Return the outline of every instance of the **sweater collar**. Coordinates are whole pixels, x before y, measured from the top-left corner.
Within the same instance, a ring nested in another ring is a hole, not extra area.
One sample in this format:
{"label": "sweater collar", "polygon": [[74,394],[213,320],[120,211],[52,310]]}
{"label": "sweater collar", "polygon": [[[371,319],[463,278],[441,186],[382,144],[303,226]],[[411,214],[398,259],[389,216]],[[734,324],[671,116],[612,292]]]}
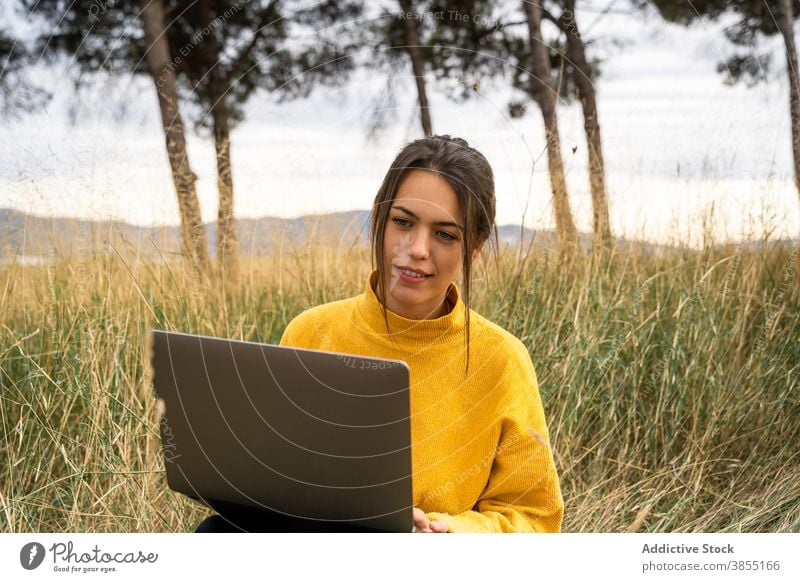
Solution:
{"label": "sweater collar", "polygon": [[[389,325],[389,334],[393,339],[402,341],[406,340],[427,342],[442,341],[450,341],[456,339],[463,339],[463,333],[465,326],[465,305],[462,300],[458,288],[455,283],[451,283],[447,292],[447,297],[450,304],[454,305],[448,313],[435,319],[409,319],[387,309],[386,313]],[[371,272],[366,281],[364,292],[358,299],[358,310],[373,332],[387,338],[386,326],[384,321],[382,307],[375,291],[377,284],[378,273],[376,269]]]}

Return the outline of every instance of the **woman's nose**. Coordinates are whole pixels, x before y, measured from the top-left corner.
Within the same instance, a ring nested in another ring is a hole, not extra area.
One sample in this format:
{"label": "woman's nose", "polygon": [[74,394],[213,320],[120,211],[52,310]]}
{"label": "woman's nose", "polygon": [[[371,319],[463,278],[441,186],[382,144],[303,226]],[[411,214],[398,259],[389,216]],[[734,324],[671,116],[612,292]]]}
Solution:
{"label": "woman's nose", "polygon": [[424,259],[428,257],[429,251],[429,244],[428,235],[424,232],[418,231],[413,236],[411,247],[411,252],[412,256],[418,259]]}

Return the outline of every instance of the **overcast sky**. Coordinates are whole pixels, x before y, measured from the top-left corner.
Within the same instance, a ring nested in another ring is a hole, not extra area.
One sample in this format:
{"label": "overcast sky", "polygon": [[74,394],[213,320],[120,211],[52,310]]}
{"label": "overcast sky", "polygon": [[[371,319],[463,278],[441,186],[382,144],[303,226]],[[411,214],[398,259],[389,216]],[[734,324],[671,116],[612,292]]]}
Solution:
{"label": "overcast sky", "polygon": [[[796,236],[800,229],[800,200],[792,182],[787,82],[780,43],[771,42],[777,69],[769,81],[752,88],[725,85],[715,66],[730,51],[718,24],[702,23],[688,29],[662,23],[657,17],[611,13],[598,18],[598,9],[613,0],[593,1],[594,9],[578,13],[578,22],[605,61],[597,87],[607,169],[612,227],[616,234],[665,242],[681,240],[699,243],[703,211],[712,211],[718,240],[740,238],[775,228],[775,236]],[[178,214],[152,82],[147,79],[101,80],[76,98],[63,67],[37,72],[57,96],[45,111],[0,126],[0,205],[40,214],[95,218],[116,218],[139,224],[177,224]],[[238,217],[279,216],[369,208],[388,165],[402,144],[420,136],[411,69],[396,71],[397,109],[391,123],[376,142],[364,138],[370,110],[387,77],[357,75],[343,88],[318,92],[310,99],[278,105],[267,95],[258,96],[249,103],[247,120],[232,135],[232,159],[236,192],[235,210]],[[434,132],[461,136],[486,155],[496,173],[498,224],[521,223],[535,228],[552,228],[552,208],[541,118],[534,106],[523,119],[509,120],[505,113],[509,92],[499,88],[482,88],[477,98],[459,106],[430,89]],[[591,211],[586,170],[586,148],[579,105],[560,107],[560,123],[571,201],[580,230],[591,230]],[[214,220],[217,212],[214,149],[210,139],[189,135],[190,163],[199,177],[198,188],[204,220]],[[617,1],[613,9],[625,10],[625,2]]]}

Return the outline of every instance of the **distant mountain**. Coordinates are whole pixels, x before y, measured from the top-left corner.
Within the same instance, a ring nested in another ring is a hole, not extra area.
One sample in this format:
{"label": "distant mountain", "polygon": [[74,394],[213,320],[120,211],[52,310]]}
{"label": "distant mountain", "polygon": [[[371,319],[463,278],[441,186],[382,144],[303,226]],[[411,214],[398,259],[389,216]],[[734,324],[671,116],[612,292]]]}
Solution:
{"label": "distant mountain", "polygon": [[[22,262],[35,263],[45,262],[61,256],[85,256],[97,253],[118,253],[128,259],[139,257],[172,259],[180,255],[180,234],[178,226],[156,227],[141,227],[118,221],[94,221],[67,218],[38,216],[0,207],[0,260],[8,260],[13,257]],[[318,215],[308,215],[292,219],[265,217],[254,219],[242,218],[237,220],[237,233],[239,237],[241,254],[247,256],[264,256],[301,251],[309,245],[317,243],[348,250],[352,247],[369,248],[370,211],[349,211]],[[533,230],[510,224],[497,227],[501,245],[517,246],[521,241],[526,247],[533,242],[533,248],[557,250],[556,232],[549,230]],[[678,251],[676,247],[618,238],[615,243],[620,251],[636,248],[640,253],[660,255]],[[216,222],[204,225],[212,257],[216,247]],[[579,246],[587,249],[591,246],[592,234],[579,233]],[[759,241],[744,243],[747,248],[758,248]],[[779,241],[775,244],[793,245],[793,241]]]}
{"label": "distant mountain", "polygon": [[[104,253],[117,252],[126,257],[168,258],[180,254],[180,231],[178,226],[146,227],[132,225],[118,221],[93,221],[67,218],[38,216],[0,207],[0,258],[20,257],[24,262],[41,262],[57,256],[84,256],[99,252]],[[353,211],[322,215],[309,215],[293,219],[266,217],[255,219],[237,219],[237,228],[241,254],[246,255],[268,255],[302,248],[313,242],[337,246],[368,245],[368,229],[369,211]],[[204,225],[211,255],[216,253],[216,222]]]}

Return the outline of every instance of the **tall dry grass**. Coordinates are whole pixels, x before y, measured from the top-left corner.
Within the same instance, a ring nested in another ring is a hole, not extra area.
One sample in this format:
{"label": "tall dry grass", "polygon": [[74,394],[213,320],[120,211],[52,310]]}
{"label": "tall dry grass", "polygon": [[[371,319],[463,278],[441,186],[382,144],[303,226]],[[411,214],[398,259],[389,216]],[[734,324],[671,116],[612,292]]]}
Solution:
{"label": "tall dry grass", "polygon": [[[800,258],[795,248],[679,250],[675,255],[658,257],[635,252],[608,257],[581,255],[569,269],[552,254],[503,251],[497,262],[488,259],[476,270],[473,308],[521,338],[529,347],[537,370],[566,505],[563,531],[800,531]],[[146,331],[151,327],[277,343],[288,320],[307,307],[360,293],[370,268],[367,254],[308,248],[273,259],[244,261],[242,281],[220,288],[198,282],[180,264],[125,261],[118,254],[79,261],[63,259],[41,266],[0,266],[0,424],[0,531],[191,531],[207,510],[166,488],[152,388],[145,365]]]}

